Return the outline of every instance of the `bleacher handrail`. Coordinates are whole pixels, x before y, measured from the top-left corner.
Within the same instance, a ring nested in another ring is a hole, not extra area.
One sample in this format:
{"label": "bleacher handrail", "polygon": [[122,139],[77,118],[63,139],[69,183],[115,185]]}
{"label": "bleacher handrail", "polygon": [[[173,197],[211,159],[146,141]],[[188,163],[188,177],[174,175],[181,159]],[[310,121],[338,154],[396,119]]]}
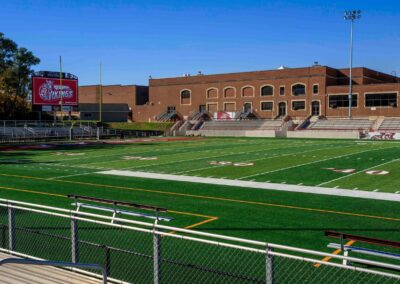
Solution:
{"label": "bleacher handrail", "polygon": [[[324,265],[333,266],[360,271],[365,271],[371,273],[388,276],[395,278],[400,279],[400,275],[380,271],[365,269],[359,267],[337,264],[338,263],[327,262],[298,255],[298,253],[320,257],[329,257],[335,259],[377,267],[400,271],[400,265],[398,265],[351,257],[318,251],[271,243],[215,234],[187,229],[145,222],[91,213],[43,205],[4,199],[0,199],[0,207],[21,210],[76,220],[118,228],[149,233],[153,233],[162,236],[168,236],[173,238],[189,240],[207,244],[244,250],[273,255],[315,263],[319,263]],[[285,250],[289,253],[284,253],[273,251],[268,251],[264,248]],[[112,223],[100,220],[106,220],[110,221],[112,219],[117,223]],[[252,245],[260,248],[249,247],[245,245]],[[233,242],[238,244],[227,243]],[[201,238],[206,237],[207,239]]]}

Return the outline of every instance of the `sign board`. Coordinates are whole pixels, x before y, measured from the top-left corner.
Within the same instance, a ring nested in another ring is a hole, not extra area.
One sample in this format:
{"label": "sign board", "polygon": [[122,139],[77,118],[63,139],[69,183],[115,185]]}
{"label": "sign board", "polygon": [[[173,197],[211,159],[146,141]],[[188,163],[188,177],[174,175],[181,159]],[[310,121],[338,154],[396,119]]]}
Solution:
{"label": "sign board", "polygon": [[78,81],[74,79],[62,79],[61,84],[60,83],[60,79],[56,78],[32,77],[32,97],[33,105],[52,105],[52,106],[61,104],[61,93],[62,95],[62,105],[70,106],[74,106],[78,105]]}
{"label": "sign board", "polygon": [[214,115],[214,119],[221,120],[226,120],[235,119],[236,113],[237,112],[225,112],[219,111],[221,112],[215,112]]}
{"label": "sign board", "polygon": [[400,140],[400,133],[392,132],[369,132],[367,138],[373,140]]}

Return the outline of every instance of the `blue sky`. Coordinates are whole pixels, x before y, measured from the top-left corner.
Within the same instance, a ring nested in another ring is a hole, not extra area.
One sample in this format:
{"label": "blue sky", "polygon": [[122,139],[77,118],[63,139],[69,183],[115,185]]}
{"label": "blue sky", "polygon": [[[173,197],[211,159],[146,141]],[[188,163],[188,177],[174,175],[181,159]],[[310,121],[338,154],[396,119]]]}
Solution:
{"label": "blue sky", "polygon": [[206,74],[273,69],[283,65],[290,67],[310,66],[316,60],[321,64],[339,68],[348,66],[349,56],[349,23],[343,20],[343,11],[350,9],[361,9],[364,17],[355,25],[355,65],[368,67],[389,73],[395,71],[400,75],[400,1],[394,0],[335,1],[315,0],[303,1],[299,0],[255,1],[216,0],[190,1],[171,0],[167,1],[119,1],[115,0],[103,1],[44,1],[17,0],[1,2],[0,31],[20,45],[32,50],[42,61],[36,70],[58,70],[58,58],[62,54],[64,70],[78,75],[81,85],[99,83],[99,61],[103,63],[103,84],[147,84],[149,74],[154,78],[179,76],[185,73],[195,74],[200,70]]}

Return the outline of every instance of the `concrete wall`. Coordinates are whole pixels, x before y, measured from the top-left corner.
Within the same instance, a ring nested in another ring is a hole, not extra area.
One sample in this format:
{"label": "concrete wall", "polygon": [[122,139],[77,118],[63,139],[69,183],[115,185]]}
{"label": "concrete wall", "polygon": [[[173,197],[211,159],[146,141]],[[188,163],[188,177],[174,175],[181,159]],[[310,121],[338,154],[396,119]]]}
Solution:
{"label": "concrete wall", "polygon": [[198,131],[188,131],[187,130],[186,135],[191,136],[191,135],[198,136],[219,136],[238,137],[276,137],[275,132],[274,130],[247,130],[249,131],[229,130],[222,131],[218,130],[200,130]]}
{"label": "concrete wall", "polygon": [[290,138],[320,138],[341,139],[359,139],[361,134],[357,131],[340,131],[318,130],[315,131],[311,130],[304,130],[302,131],[288,131],[287,133],[287,137]]}

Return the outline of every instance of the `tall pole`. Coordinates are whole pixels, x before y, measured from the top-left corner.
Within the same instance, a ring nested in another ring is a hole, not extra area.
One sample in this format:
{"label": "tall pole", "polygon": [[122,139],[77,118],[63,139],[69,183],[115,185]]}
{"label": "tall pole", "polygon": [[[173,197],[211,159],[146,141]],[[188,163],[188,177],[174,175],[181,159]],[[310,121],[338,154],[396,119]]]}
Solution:
{"label": "tall pole", "polygon": [[60,108],[61,120],[63,120],[63,109],[62,111],[63,103],[62,86],[62,58],[61,55],[59,59],[60,69]]}
{"label": "tall pole", "polygon": [[348,97],[349,103],[348,116],[350,120],[352,117],[352,101],[353,93],[352,95],[353,81],[352,71],[353,65],[353,36],[354,24],[354,20],[361,18],[361,11],[359,10],[354,10],[352,11],[346,11],[345,14],[344,18],[345,20],[349,20],[351,21],[350,40],[350,59],[349,80],[349,92]]}
{"label": "tall pole", "polygon": [[102,64],[100,61],[100,91],[99,108],[99,120],[101,124],[102,121],[102,108],[103,98],[102,81]]}
{"label": "tall pole", "polygon": [[352,117],[352,84],[352,76],[353,58],[353,35],[354,23],[354,19],[352,19],[351,22],[350,41],[350,61],[349,80],[349,111],[348,115],[351,120]]}

